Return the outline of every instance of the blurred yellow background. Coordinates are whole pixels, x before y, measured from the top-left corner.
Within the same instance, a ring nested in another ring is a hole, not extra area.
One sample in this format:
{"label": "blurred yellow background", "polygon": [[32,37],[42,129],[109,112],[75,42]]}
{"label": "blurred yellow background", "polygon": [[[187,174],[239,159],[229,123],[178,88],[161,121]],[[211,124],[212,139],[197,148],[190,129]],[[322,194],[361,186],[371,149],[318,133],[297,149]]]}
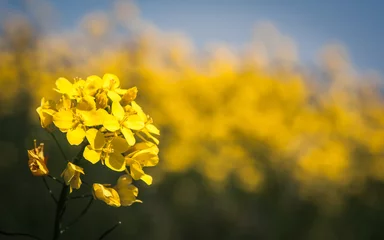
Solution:
{"label": "blurred yellow background", "polygon": [[[329,210],[333,214],[342,211],[345,201],[351,197],[362,196],[363,202],[372,182],[380,184],[384,181],[384,105],[382,97],[380,78],[375,74],[357,72],[351,64],[346,50],[342,45],[334,44],[326,45],[318,53],[319,63],[316,68],[307,67],[299,62],[296,43],[269,22],[258,23],[254,30],[254,36],[241,51],[235,51],[225,44],[212,44],[202,55],[185,34],[163,31],[142,19],[136,6],[130,2],[116,2],[113,12],[93,12],[83,17],[76,28],[44,35],[25,15],[11,14],[1,23],[2,31],[0,37],[0,114],[1,128],[0,151],[2,155],[0,167],[5,170],[9,169],[20,159],[28,160],[19,144],[27,149],[35,134],[39,123],[35,110],[43,96],[55,99],[54,82],[59,77],[73,78],[112,73],[120,78],[122,87],[138,86],[138,100],[162,131],[160,142],[160,165],[150,173],[154,176],[154,186],[169,188],[172,194],[165,198],[185,206],[199,203],[205,197],[197,193],[202,183],[208,193],[230,201],[234,188],[251,196],[263,196],[277,180],[280,187],[276,192],[287,191],[296,196],[296,202],[309,202],[319,209]],[[303,239],[328,239],[323,220],[313,220],[313,225],[318,238],[308,235]],[[20,128],[12,119],[20,117],[29,122],[24,128],[29,134],[14,134]],[[168,184],[169,177],[175,174],[179,177],[175,184]],[[178,239],[176,235],[159,235],[159,239]],[[198,173],[202,178],[192,178],[187,174],[192,171]],[[234,218],[242,218],[232,207],[233,213],[227,213]],[[145,203],[134,208],[152,208]],[[268,235],[261,235],[266,239],[276,239]],[[49,164],[55,164],[56,160],[51,158]],[[150,188],[141,190],[144,195]],[[155,202],[158,195],[152,193]],[[42,22],[50,20],[42,18]]]}

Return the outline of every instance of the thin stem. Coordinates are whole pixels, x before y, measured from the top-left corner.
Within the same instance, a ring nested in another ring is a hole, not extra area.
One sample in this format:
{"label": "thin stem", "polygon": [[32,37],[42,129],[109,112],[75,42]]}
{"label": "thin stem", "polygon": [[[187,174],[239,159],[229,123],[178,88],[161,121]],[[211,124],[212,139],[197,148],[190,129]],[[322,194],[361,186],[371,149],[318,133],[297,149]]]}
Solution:
{"label": "thin stem", "polygon": [[80,199],[84,198],[93,197],[93,195],[91,194],[85,194],[78,196],[74,196],[69,198],[70,200],[75,199]]}
{"label": "thin stem", "polygon": [[64,184],[61,180],[56,178],[56,177],[49,175],[47,175],[48,177],[61,184]]}
{"label": "thin stem", "polygon": [[68,163],[68,157],[67,159],[66,155],[63,150],[56,137],[52,132],[49,132],[49,133],[52,137],[56,143],[62,155],[66,162],[67,161]]}
{"label": "thin stem", "polygon": [[[62,229],[62,218],[64,214],[66,209],[66,205],[68,197],[69,191],[69,186],[65,184],[63,184],[63,188],[62,188],[57,206],[56,211],[55,221],[54,224],[54,231],[53,240],[57,240],[63,232],[61,229]],[[78,165],[78,164],[82,158],[82,155],[84,150],[86,146],[86,142],[83,142],[83,143],[80,150],[76,156],[73,161],[73,164]]]}
{"label": "thin stem", "polygon": [[38,240],[42,240],[42,239],[33,235],[26,233],[15,233],[7,232],[0,230],[0,234],[8,236],[23,236]]}
{"label": "thin stem", "polygon": [[118,222],[112,227],[103,233],[99,239],[100,240],[104,239],[104,238],[114,230],[120,225],[123,223],[120,221]]}
{"label": "thin stem", "polygon": [[61,231],[61,233],[63,233],[68,230],[68,229],[79,221],[87,212],[91,206],[93,202],[93,197],[92,197],[87,205],[80,214],[80,215],[71,222],[64,228]]}
{"label": "thin stem", "polygon": [[47,182],[45,177],[42,178],[44,183],[46,187],[49,192],[49,193],[56,204],[58,203],[58,201],[55,197]]}

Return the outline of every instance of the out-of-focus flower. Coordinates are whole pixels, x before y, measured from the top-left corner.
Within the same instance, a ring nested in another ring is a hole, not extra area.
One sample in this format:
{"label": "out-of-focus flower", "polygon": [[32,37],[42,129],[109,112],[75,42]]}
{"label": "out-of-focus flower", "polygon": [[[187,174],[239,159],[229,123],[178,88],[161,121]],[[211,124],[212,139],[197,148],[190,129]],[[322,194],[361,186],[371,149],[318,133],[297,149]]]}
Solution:
{"label": "out-of-focus flower", "polygon": [[93,184],[93,194],[94,198],[105,202],[107,204],[114,207],[119,207],[121,206],[119,194],[117,192],[114,188],[108,187],[111,185],[109,184],[100,184],[97,183]]}
{"label": "out-of-focus flower", "polygon": [[53,121],[53,116],[56,112],[56,109],[55,102],[50,100],[47,100],[43,97],[41,100],[41,106],[36,109],[37,112],[39,116],[41,125],[43,128],[47,128]]}
{"label": "out-of-focus flower", "polygon": [[69,161],[66,168],[61,175],[63,178],[65,182],[65,184],[70,186],[70,194],[72,191],[72,189],[79,189],[82,183],[80,176],[80,174],[85,174],[82,168],[70,162]]}
{"label": "out-of-focus flower", "polygon": [[31,171],[34,176],[43,176],[48,175],[49,171],[46,164],[47,164],[47,159],[44,155],[44,143],[40,143],[38,147],[35,139],[34,141],[34,148],[30,150],[27,150],[29,159],[28,164]]}

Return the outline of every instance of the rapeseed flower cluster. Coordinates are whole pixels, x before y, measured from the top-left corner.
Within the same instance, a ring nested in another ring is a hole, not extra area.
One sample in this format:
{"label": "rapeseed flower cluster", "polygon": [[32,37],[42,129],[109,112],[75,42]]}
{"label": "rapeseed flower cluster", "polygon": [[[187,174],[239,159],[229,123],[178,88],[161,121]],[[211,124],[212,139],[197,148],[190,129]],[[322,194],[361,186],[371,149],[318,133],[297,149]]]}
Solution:
{"label": "rapeseed flower cluster", "polygon": [[[64,78],[59,78],[56,82],[56,88],[53,89],[61,95],[58,102],[42,98],[41,104],[36,110],[40,118],[41,126],[49,131],[53,131],[55,125],[61,132],[66,134],[66,139],[70,145],[84,145],[82,157],[93,164],[101,163],[111,170],[125,173],[118,180],[116,186],[112,187],[108,184],[93,183],[93,194],[95,198],[103,201],[109,205],[117,207],[122,206],[128,206],[135,202],[142,202],[136,199],[139,190],[132,184],[132,180],[142,180],[148,185],[152,184],[152,177],[144,172],[144,167],[151,167],[156,165],[159,160],[158,155],[159,151],[158,146],[160,132],[151,119],[135,101],[138,91],[136,87],[125,89],[121,88],[119,78],[113,74],[107,73],[102,78],[95,75],[90,76],[85,79],[76,78],[71,82]],[[34,149],[28,150],[30,171],[36,176],[48,175],[47,160],[43,152],[43,144],[37,147],[35,142]],[[67,166],[61,175],[66,185],[70,186],[70,193],[74,189],[79,189],[82,183],[81,176],[85,174],[85,170],[74,162],[68,162]]]}

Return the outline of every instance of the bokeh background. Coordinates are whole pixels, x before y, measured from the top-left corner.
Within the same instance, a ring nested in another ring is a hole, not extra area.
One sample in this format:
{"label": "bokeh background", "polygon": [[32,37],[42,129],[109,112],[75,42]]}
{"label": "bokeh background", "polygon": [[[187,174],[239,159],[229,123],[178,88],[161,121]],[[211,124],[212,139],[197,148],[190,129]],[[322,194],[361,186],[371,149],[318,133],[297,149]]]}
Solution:
{"label": "bokeh background", "polygon": [[[95,239],[119,220],[123,223],[107,239],[384,239],[384,119],[383,84],[380,74],[384,69],[382,44],[384,39],[380,1],[249,1],[70,1],[16,0],[0,2],[0,172],[1,180],[0,229],[15,232],[27,232],[45,239],[51,238],[55,207],[41,179],[32,176],[27,165],[27,149],[31,149],[34,138],[45,142],[51,174],[59,176],[65,165],[53,140],[42,130],[35,110],[43,96],[55,99],[54,82],[59,77],[74,78],[109,72],[117,75],[125,88],[137,86],[139,90],[138,101],[161,129],[159,165],[147,171],[155,177],[153,186],[137,183],[140,190],[139,197],[144,203],[118,209],[106,206],[103,202],[95,202],[85,217],[63,235],[63,239]],[[119,175],[101,168],[85,166],[85,181],[114,182]],[[70,201],[67,222],[87,204],[86,200]],[[77,151],[66,144],[64,136],[56,132],[68,155]],[[50,180],[53,189],[58,195],[59,187]],[[88,189],[84,186],[78,193],[85,193]]]}

